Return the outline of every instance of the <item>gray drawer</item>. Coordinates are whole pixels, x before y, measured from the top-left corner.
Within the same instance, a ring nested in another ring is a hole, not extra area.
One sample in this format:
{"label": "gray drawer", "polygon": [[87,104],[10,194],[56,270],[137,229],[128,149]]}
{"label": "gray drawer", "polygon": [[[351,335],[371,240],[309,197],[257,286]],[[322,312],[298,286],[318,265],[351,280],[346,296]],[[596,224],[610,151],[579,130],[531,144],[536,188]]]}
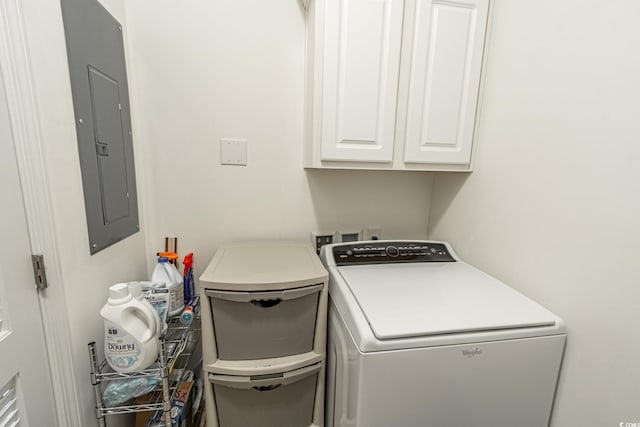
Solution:
{"label": "gray drawer", "polygon": [[253,377],[234,376],[209,374],[210,384],[213,388],[218,416],[219,427],[247,427],[251,426],[270,427],[308,427],[312,424],[317,382],[321,364],[313,365],[285,373]]}
{"label": "gray drawer", "polygon": [[263,292],[242,292],[211,290],[204,291],[210,302],[215,339],[219,360],[248,360],[289,356],[313,351],[319,296],[324,286],[320,284],[301,288]]}

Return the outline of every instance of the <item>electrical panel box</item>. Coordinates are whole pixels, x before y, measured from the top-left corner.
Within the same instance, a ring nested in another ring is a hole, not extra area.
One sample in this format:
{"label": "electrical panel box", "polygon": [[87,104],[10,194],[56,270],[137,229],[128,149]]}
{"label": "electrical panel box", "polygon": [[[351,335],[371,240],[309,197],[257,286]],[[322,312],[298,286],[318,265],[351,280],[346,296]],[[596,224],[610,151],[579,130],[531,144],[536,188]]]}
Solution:
{"label": "electrical panel box", "polygon": [[122,26],[97,0],[61,0],[64,22],[82,177],[91,255],[139,231],[138,210],[129,101]]}

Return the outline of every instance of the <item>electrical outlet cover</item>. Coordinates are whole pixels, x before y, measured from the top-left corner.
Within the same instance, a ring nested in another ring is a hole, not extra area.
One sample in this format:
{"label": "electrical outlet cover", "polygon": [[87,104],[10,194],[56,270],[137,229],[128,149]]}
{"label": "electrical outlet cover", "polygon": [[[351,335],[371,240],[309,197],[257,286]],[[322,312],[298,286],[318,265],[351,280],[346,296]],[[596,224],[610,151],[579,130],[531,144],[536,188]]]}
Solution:
{"label": "electrical outlet cover", "polygon": [[340,230],[338,234],[340,238],[340,242],[346,243],[347,242],[353,242],[362,240],[362,236],[363,234],[361,230]]}
{"label": "electrical outlet cover", "polygon": [[314,248],[319,255],[320,249],[324,245],[333,243],[336,241],[335,236],[336,233],[332,231],[331,232],[327,231],[311,231],[311,241]]}
{"label": "electrical outlet cover", "polygon": [[382,238],[382,228],[379,226],[371,226],[366,228],[365,237],[366,240],[381,240]]}

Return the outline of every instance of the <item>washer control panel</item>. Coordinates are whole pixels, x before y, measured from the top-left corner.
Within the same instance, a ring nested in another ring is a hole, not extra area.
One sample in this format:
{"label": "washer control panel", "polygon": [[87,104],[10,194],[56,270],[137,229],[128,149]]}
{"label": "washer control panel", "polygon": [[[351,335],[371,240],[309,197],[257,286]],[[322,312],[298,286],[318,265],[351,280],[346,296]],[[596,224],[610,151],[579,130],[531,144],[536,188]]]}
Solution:
{"label": "washer control panel", "polygon": [[333,255],[336,265],[340,266],[347,265],[393,263],[445,262],[453,262],[457,261],[451,255],[444,244],[427,242],[380,241],[382,242],[354,242],[348,244],[333,246]]}

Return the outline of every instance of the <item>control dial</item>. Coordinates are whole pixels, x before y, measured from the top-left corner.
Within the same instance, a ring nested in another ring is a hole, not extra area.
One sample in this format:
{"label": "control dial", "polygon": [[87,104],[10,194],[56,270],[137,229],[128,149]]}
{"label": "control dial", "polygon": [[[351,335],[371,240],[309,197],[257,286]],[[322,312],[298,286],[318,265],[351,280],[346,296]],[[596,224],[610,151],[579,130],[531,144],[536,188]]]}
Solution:
{"label": "control dial", "polygon": [[386,249],[386,253],[391,257],[396,257],[399,255],[399,251],[397,247],[393,246],[387,246]]}

